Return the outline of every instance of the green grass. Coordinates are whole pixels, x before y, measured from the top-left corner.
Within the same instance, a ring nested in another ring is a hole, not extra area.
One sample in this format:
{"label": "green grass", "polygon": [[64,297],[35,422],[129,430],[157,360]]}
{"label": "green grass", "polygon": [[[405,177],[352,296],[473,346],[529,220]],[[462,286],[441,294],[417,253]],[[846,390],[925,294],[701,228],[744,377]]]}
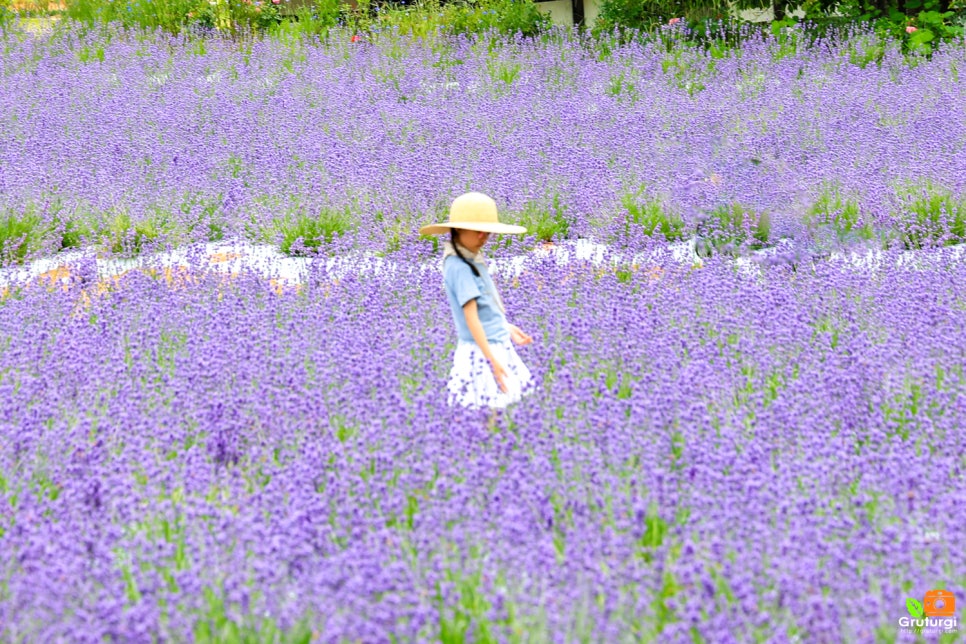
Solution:
{"label": "green grass", "polygon": [[[338,0],[312,0],[295,9],[284,2],[276,5],[268,1],[257,3],[240,0],[153,0],[146,2],[135,0],[66,0],[63,15],[90,28],[112,22],[128,27],[150,31],[158,29],[177,35],[192,25],[212,28],[235,35],[250,30],[284,38],[326,38],[330,30],[341,24],[351,33],[371,33],[377,30],[395,30],[404,35],[432,39],[442,33],[461,34],[470,33],[481,34],[491,29],[506,36],[519,32],[532,36],[546,31],[551,25],[550,17],[529,0],[479,0],[475,2],[445,3],[429,0],[412,7],[380,6],[378,12],[373,10],[374,3],[369,0],[360,0],[356,9]],[[50,13],[47,0],[34,0],[28,13]],[[4,20],[4,7],[10,0],[0,0],[0,26]],[[98,52],[88,52],[97,60]]]}
{"label": "green grass", "polygon": [[222,194],[207,197],[199,194],[190,194],[185,197],[180,206],[180,211],[184,218],[189,220],[185,232],[187,236],[198,235],[211,242],[223,240],[227,229],[227,224],[220,212],[222,200]]}
{"label": "green grass", "polygon": [[272,617],[259,618],[250,614],[239,621],[228,616],[229,611],[222,591],[206,587],[204,591],[206,611],[198,617],[193,628],[194,640],[200,644],[307,644],[313,640],[313,632],[307,621],[303,620],[290,629],[282,629]]}
{"label": "green grass", "polygon": [[[115,2],[106,2],[102,0],[66,0],[64,13],[71,19],[92,26],[100,23],[115,22],[131,27],[152,30],[158,28],[173,33],[178,33],[187,24],[189,14],[203,11],[210,12],[197,0],[152,0],[152,2],[139,2],[128,0],[119,0]],[[98,58],[103,61],[103,48]],[[217,3],[227,6],[227,2]]]}
{"label": "green grass", "polygon": [[161,211],[150,213],[145,218],[138,220],[133,219],[126,209],[121,209],[101,222],[98,235],[111,252],[118,254],[135,255],[142,253],[152,246],[172,236],[176,232],[171,216]]}
{"label": "green grass", "polygon": [[275,231],[281,235],[280,247],[283,253],[290,255],[308,254],[317,251],[325,244],[330,243],[338,236],[344,235],[353,229],[355,223],[348,207],[340,209],[334,208],[325,208],[313,216],[301,213],[288,216],[275,222],[274,227]]}
{"label": "green grass", "polygon": [[223,239],[227,230],[227,223],[218,213],[221,201],[219,197],[208,199],[187,197],[180,207],[180,213],[172,213],[161,207],[152,208],[138,219],[124,206],[105,212],[95,210],[88,204],[80,204],[67,208],[57,196],[45,199],[42,206],[37,201],[16,212],[0,213],[0,253],[4,261],[22,263],[32,253],[40,251],[54,253],[62,250],[94,245],[108,252],[130,255],[140,254],[165,241],[175,244],[202,239],[206,241],[217,241]]}
{"label": "green grass", "polygon": [[898,224],[899,234],[903,246],[907,249],[916,249],[935,244],[948,245],[962,243],[966,238],[966,199],[954,195],[950,190],[929,181],[920,184],[903,186],[898,191],[898,195],[903,204],[901,210],[893,215]]}
{"label": "green grass", "polygon": [[629,104],[633,105],[638,101],[641,95],[635,78],[631,77],[631,71],[625,69],[616,74],[611,76],[605,92],[619,101],[625,101]]}
{"label": "green grass", "polygon": [[753,249],[763,248],[768,242],[770,237],[770,218],[768,213],[757,213],[736,202],[723,205],[712,211],[708,217],[698,225],[697,235],[702,242],[700,251],[705,254],[716,252],[728,252],[743,246],[748,246]]}
{"label": "green grass", "polygon": [[626,212],[625,228],[632,224],[640,227],[646,235],[651,236],[659,234],[669,241],[681,240],[685,234],[685,225],[683,219],[660,202],[653,199],[645,199],[642,203],[640,192],[625,194],[622,200],[623,207]]}
{"label": "green grass", "polygon": [[508,62],[492,56],[487,62],[487,70],[492,82],[491,86],[495,96],[499,97],[505,95],[520,75],[523,66],[518,62]]}
{"label": "green grass", "polygon": [[438,620],[433,626],[433,632],[425,633],[431,640],[446,644],[464,644],[469,642],[495,644],[502,642],[520,643],[550,641],[545,613],[527,614],[507,598],[503,600],[502,616],[494,618],[492,599],[498,587],[512,592],[514,586],[502,570],[492,568],[484,563],[486,559],[478,546],[470,546],[465,560],[453,562],[445,571],[443,579],[437,583],[432,597],[438,612]]}
{"label": "green grass", "polygon": [[871,222],[863,217],[858,201],[852,197],[844,196],[837,186],[827,186],[805,216],[805,222],[808,227],[813,229],[819,226],[828,226],[835,230],[838,238],[843,241],[856,238],[866,240],[873,239],[875,232]]}
{"label": "green grass", "polygon": [[60,249],[78,248],[82,247],[86,242],[94,236],[94,232],[85,221],[78,219],[69,219],[60,223],[58,229],[60,232]]}
{"label": "green grass", "polygon": [[22,263],[29,253],[38,249],[41,241],[46,231],[42,218],[33,209],[20,213],[7,213],[0,218],[0,258],[4,263],[9,262]]}
{"label": "green grass", "polygon": [[518,213],[508,215],[508,220],[514,224],[526,226],[528,235],[534,235],[539,241],[558,241],[568,238],[570,232],[571,220],[567,215],[566,208],[561,202],[560,195],[555,193],[549,204],[534,202],[529,203]]}

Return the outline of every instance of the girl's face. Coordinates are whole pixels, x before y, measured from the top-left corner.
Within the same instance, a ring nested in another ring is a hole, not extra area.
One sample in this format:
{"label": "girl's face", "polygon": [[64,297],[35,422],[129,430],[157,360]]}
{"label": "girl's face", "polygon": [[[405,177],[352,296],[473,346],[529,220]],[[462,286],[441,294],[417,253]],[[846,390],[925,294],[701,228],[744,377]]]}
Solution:
{"label": "girl's face", "polygon": [[458,240],[460,244],[472,252],[477,253],[487,241],[489,237],[490,233],[461,229],[458,233]]}

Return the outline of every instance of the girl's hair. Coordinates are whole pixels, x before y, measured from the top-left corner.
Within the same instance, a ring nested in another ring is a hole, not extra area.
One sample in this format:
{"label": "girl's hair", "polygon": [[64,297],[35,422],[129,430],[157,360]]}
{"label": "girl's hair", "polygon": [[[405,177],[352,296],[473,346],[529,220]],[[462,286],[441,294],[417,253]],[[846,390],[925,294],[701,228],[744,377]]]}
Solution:
{"label": "girl's hair", "polygon": [[480,277],[480,274],[474,262],[469,261],[466,257],[464,257],[458,247],[457,241],[458,239],[458,234],[457,229],[453,228],[451,230],[451,239],[454,250],[458,257],[470,267],[476,277]]}

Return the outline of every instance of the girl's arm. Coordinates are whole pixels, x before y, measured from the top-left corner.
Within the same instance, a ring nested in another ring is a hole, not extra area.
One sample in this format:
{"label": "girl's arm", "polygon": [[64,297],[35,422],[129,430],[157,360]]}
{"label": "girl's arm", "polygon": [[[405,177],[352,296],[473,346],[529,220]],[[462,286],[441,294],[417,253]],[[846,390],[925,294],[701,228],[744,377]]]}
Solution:
{"label": "girl's arm", "polygon": [[525,345],[529,344],[533,341],[532,337],[527,334],[515,325],[508,323],[507,324],[511,334],[511,340],[518,345]]}
{"label": "girl's arm", "polygon": [[485,357],[490,362],[493,373],[500,390],[506,393],[508,389],[505,381],[507,374],[503,365],[501,365],[494,355],[486,337],[482,324],[479,318],[476,299],[471,299],[463,305],[463,311],[469,331]]}

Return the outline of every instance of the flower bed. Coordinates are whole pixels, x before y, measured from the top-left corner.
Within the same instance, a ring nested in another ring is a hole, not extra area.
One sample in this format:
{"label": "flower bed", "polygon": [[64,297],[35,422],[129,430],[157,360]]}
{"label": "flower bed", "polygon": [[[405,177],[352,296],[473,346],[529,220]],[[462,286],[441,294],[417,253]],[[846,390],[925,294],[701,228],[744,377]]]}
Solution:
{"label": "flower bed", "polygon": [[[913,62],[862,34],[819,51],[764,39],[733,55],[631,44],[603,55],[579,39],[417,42],[385,35],[366,40],[237,42],[67,31],[37,37],[16,29],[3,36],[0,63],[0,230],[5,258],[0,301],[0,641],[75,641],[866,641],[895,638],[909,598],[940,588],[962,596],[966,583],[960,523],[966,399],[962,245],[962,226],[964,103],[957,48]],[[443,395],[454,340],[432,242],[415,237],[418,224],[436,220],[466,183],[496,196],[507,219],[530,226],[530,239],[490,245],[506,307],[535,342],[521,350],[540,387],[491,425],[487,415],[447,407]]]}

